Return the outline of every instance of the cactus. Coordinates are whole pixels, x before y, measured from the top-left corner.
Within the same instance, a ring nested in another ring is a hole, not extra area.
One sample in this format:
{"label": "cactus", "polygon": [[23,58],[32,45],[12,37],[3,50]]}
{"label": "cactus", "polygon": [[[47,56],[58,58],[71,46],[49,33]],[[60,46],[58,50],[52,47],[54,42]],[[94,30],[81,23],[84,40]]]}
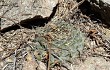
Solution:
{"label": "cactus", "polygon": [[[84,38],[85,40],[83,33],[80,31],[81,30],[75,27],[74,26],[73,24],[63,21],[59,22],[56,22],[56,23],[52,25],[56,26],[56,28],[52,28],[51,25],[51,24],[47,24],[44,28],[38,29],[37,28],[37,32],[39,36],[39,37],[36,38],[34,42],[38,42],[40,44],[36,46],[36,49],[40,51],[40,53],[45,52],[48,47],[47,42],[49,41],[45,40],[46,39],[42,36],[44,36],[49,33],[50,33],[50,34],[53,38],[52,42],[51,43],[51,63],[52,63],[56,60],[58,60],[62,62],[64,62],[68,61],[72,62],[74,58],[79,56],[79,53],[82,53],[82,51],[84,47]],[[43,58],[42,56],[41,58]]]}

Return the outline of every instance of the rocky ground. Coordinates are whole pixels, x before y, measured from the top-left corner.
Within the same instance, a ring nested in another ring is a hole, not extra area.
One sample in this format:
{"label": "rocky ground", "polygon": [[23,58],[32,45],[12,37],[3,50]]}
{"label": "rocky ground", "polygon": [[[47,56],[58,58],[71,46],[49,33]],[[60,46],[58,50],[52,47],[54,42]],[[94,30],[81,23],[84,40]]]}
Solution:
{"label": "rocky ground", "polygon": [[[80,1],[76,3],[76,0],[63,0],[59,1],[55,0],[55,3],[51,2],[51,0],[47,3],[52,3],[53,7],[50,7],[54,10],[47,10],[46,13],[48,12],[48,14],[43,14],[44,12],[43,11],[45,10],[39,10],[43,13],[38,14],[38,13],[35,14],[36,10],[33,9],[37,6],[39,6],[36,0],[28,0],[30,4],[26,4],[29,3],[21,0],[17,1],[15,6],[11,5],[14,7],[12,9],[8,9],[11,3],[12,5],[13,0],[2,0],[0,3],[0,8],[2,13],[0,13],[1,24],[0,45],[0,70],[110,70],[110,27],[102,22],[102,20],[93,16],[91,19],[90,15],[94,15],[90,13],[89,14],[85,13],[83,13],[80,7],[83,6],[85,0]],[[24,12],[19,12],[19,8],[20,9],[22,4],[25,8],[25,5],[31,5],[31,8],[27,6],[25,11],[23,9],[20,11],[24,11]],[[37,0],[39,1],[43,1],[45,6],[47,7],[52,4],[45,4],[45,0]],[[6,11],[7,9],[10,10],[5,13],[2,11]],[[19,13],[21,14],[19,16],[18,12]],[[14,10],[14,14],[12,13]],[[10,3],[9,4],[9,5],[6,4]],[[18,3],[21,2],[20,4]]]}

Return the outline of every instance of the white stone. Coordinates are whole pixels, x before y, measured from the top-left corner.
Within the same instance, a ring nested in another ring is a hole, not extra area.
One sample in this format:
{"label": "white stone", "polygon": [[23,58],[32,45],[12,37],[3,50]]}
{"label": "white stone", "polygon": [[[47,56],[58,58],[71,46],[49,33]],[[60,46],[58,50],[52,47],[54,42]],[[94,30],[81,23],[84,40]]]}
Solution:
{"label": "white stone", "polygon": [[[50,16],[53,11],[53,8],[57,5],[58,1],[59,0],[4,0],[5,3],[6,1],[7,6],[3,6],[0,10],[0,16],[6,17],[7,18],[2,18],[3,23],[2,21],[1,25],[1,29],[5,28],[6,27],[10,26],[14,24],[14,22],[17,23],[22,20],[25,20],[26,19],[35,17],[37,15],[41,15],[43,18],[48,17]],[[17,7],[13,6],[13,7],[14,8],[10,9],[12,6],[10,4],[14,5],[12,4],[16,3],[17,5]],[[9,4],[11,6],[8,6],[8,4]],[[9,20],[10,18],[12,20]],[[9,8],[9,11],[6,10],[8,10]],[[2,14],[5,13],[4,15]],[[3,4],[2,2],[1,4]],[[8,17],[9,19],[7,19]]]}

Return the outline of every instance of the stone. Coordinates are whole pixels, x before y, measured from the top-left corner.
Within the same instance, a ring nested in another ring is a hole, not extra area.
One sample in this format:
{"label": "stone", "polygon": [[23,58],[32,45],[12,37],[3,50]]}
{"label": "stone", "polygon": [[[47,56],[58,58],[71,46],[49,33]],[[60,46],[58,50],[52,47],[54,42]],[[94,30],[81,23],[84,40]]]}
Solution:
{"label": "stone", "polygon": [[110,70],[110,62],[106,61],[104,58],[100,57],[87,57],[85,61],[81,63],[80,64],[73,67],[74,70]]}
{"label": "stone", "polygon": [[[48,17],[50,16],[53,11],[53,8],[57,5],[58,1],[59,0],[3,0],[5,1],[0,1],[0,11],[1,25],[1,29],[2,29],[9,26],[14,25],[12,24],[17,23],[21,21],[22,20],[23,20],[35,17],[37,15],[39,15],[43,17],[43,18]],[[2,4],[2,8],[1,6]]]}

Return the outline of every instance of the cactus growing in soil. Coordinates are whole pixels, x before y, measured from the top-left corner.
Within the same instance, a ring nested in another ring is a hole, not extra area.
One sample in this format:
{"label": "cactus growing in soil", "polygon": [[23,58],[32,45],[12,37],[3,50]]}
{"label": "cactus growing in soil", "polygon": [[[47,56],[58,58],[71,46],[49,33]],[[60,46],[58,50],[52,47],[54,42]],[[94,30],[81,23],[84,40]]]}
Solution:
{"label": "cactus growing in soil", "polygon": [[44,52],[48,49],[48,45],[47,43],[48,41],[43,37],[48,34],[49,35],[52,37],[51,46],[51,63],[52,63],[56,60],[58,60],[62,62],[69,61],[71,61],[72,62],[75,57],[79,57],[79,53],[82,53],[82,51],[84,47],[84,38],[85,40],[83,33],[80,31],[81,30],[75,27],[74,26],[73,24],[63,21],[59,22],[58,22],[54,24],[52,23],[47,24],[46,26],[38,29],[37,30],[36,32],[38,33],[38,37],[36,37],[35,42],[39,43],[39,46],[37,43],[36,48],[39,52],[40,53],[41,53],[40,57],[42,60],[43,56],[42,52]]}

